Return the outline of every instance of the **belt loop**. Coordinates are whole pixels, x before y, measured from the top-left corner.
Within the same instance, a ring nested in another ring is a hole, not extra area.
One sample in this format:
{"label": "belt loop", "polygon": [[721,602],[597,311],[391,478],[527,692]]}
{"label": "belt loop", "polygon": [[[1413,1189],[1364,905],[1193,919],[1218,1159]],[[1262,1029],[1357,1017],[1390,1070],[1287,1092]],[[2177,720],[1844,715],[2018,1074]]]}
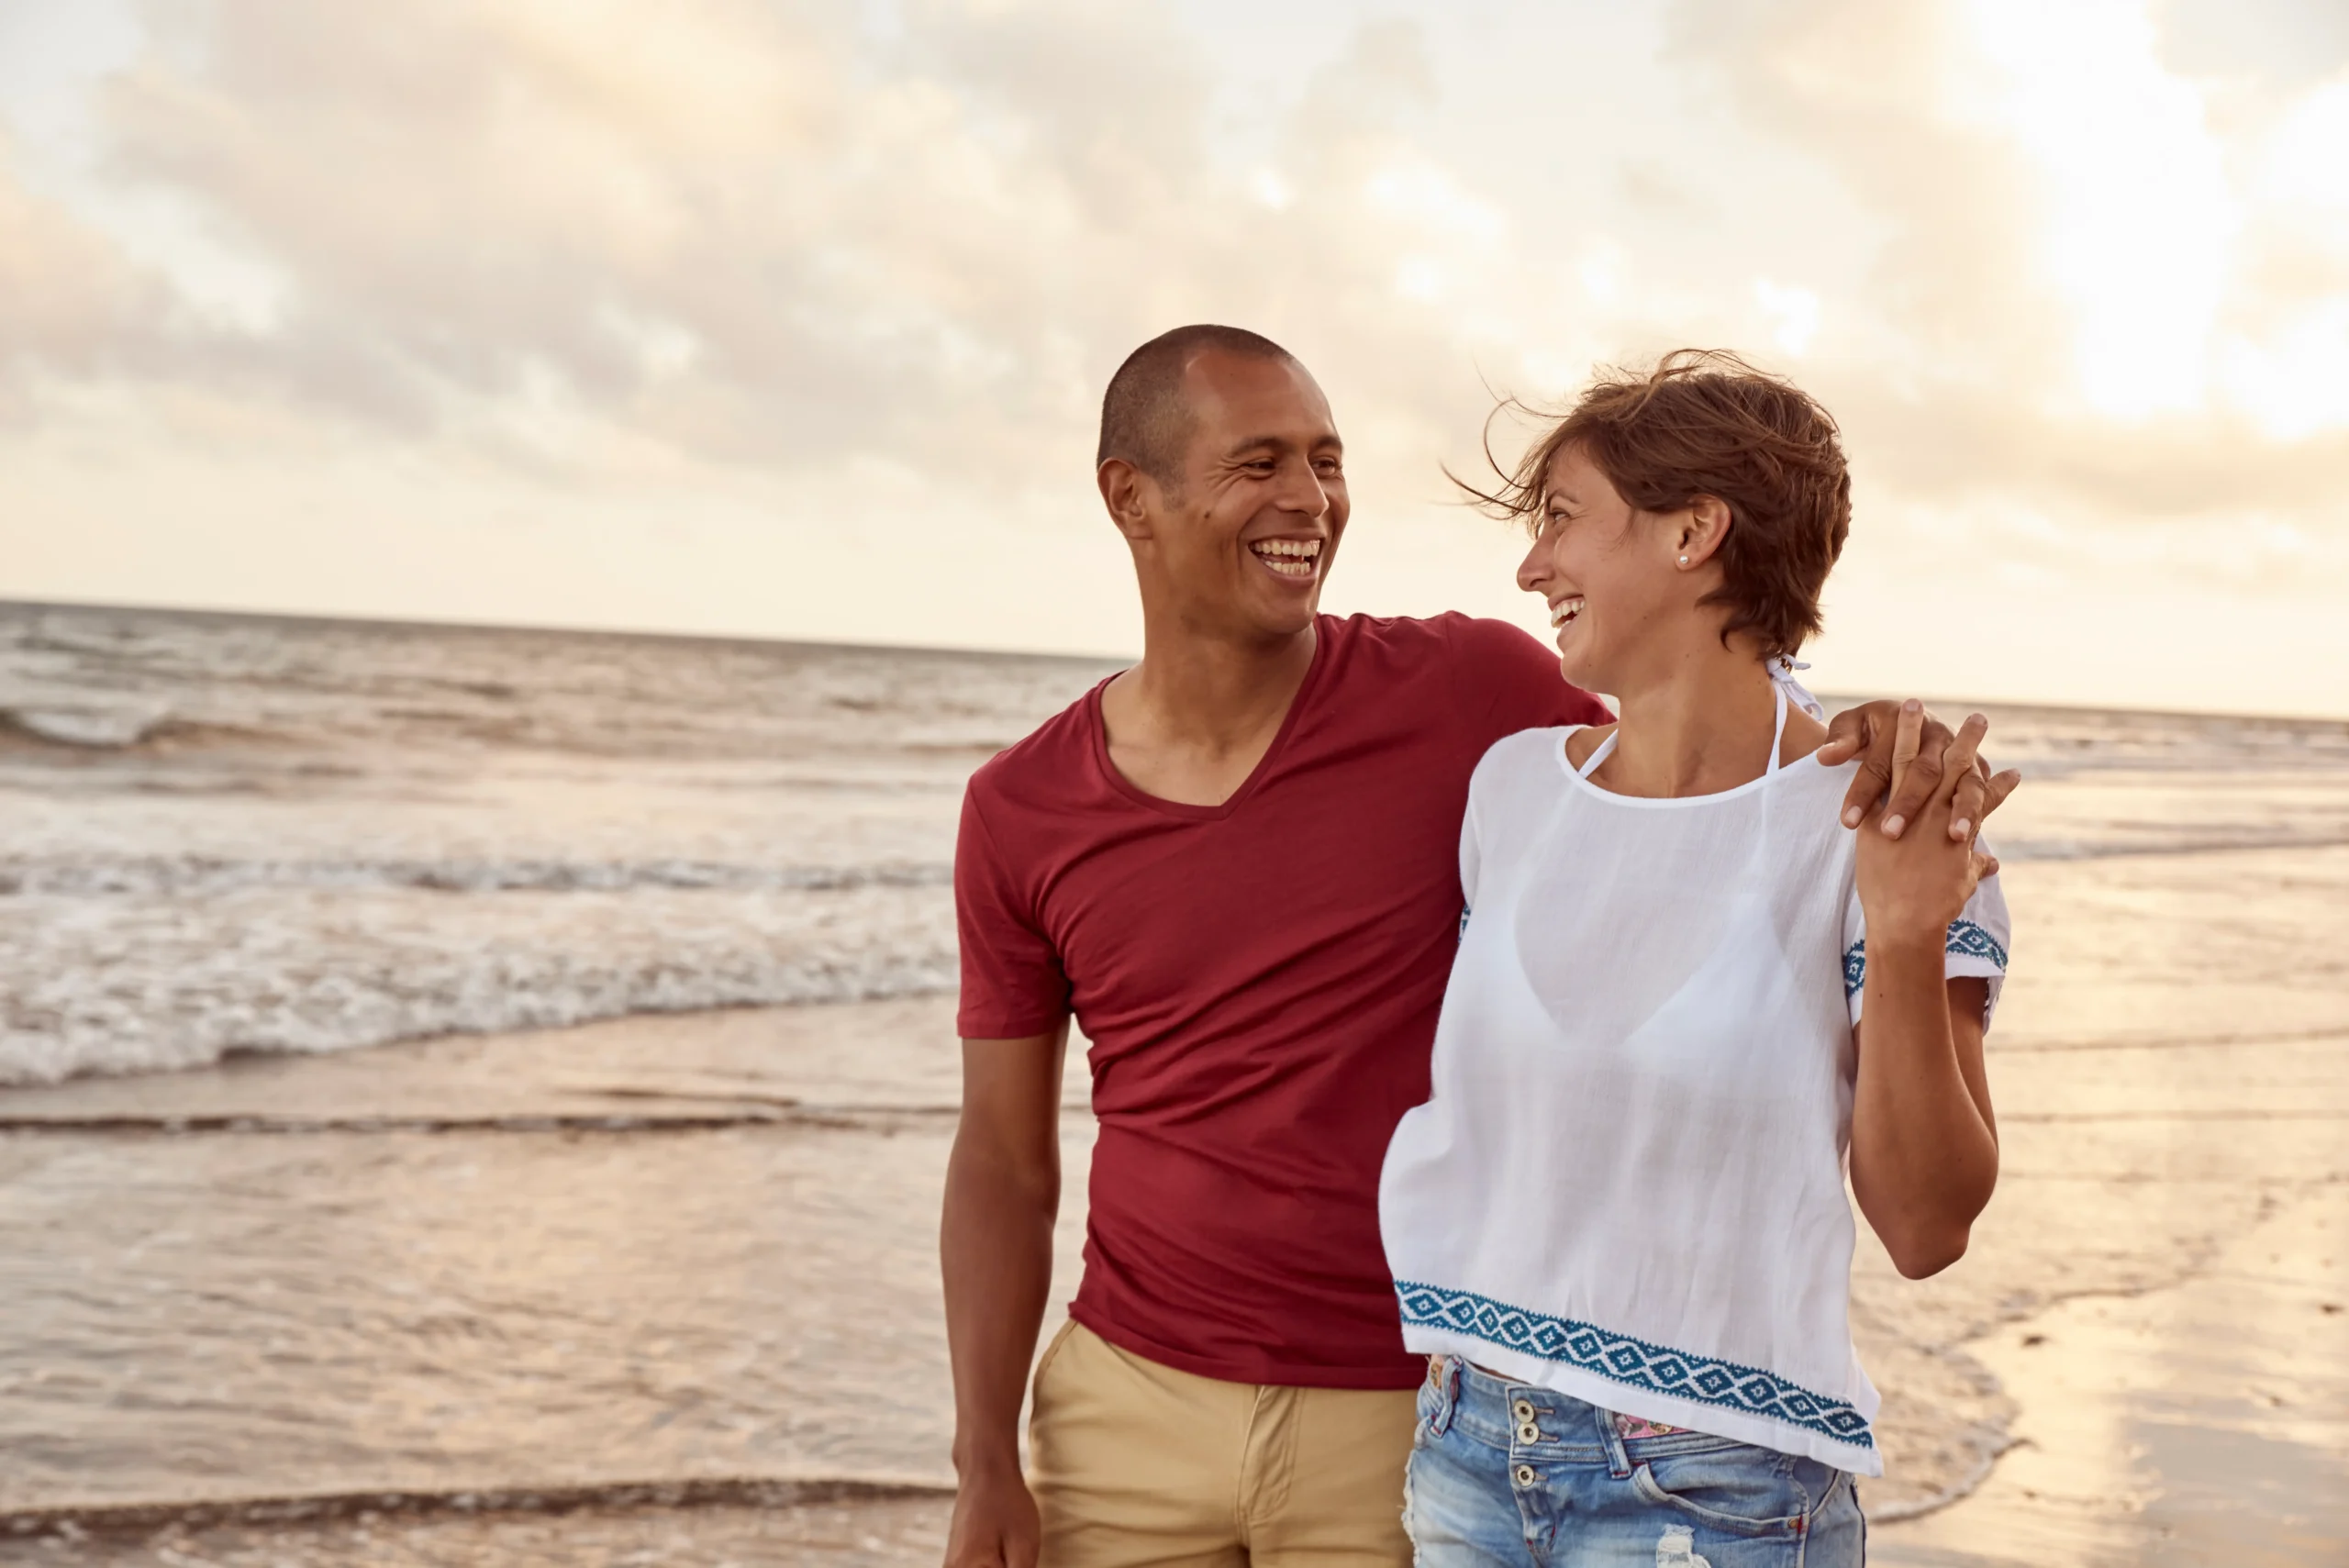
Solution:
{"label": "belt loop", "polygon": [[1436,1406],[1429,1428],[1431,1436],[1441,1437],[1448,1432],[1457,1407],[1460,1396],[1460,1358],[1447,1353],[1436,1355],[1431,1363],[1431,1378],[1436,1393]]}
{"label": "belt loop", "polygon": [[1629,1478],[1634,1467],[1613,1413],[1594,1405],[1588,1407],[1593,1411],[1602,1446],[1606,1452],[1612,1476],[1617,1479]]}

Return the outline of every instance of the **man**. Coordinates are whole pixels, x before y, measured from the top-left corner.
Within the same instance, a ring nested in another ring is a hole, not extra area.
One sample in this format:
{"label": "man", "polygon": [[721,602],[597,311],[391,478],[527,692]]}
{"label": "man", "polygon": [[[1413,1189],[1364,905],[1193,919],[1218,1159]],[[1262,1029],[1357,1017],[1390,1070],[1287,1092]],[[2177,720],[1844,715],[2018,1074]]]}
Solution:
{"label": "man", "polygon": [[[1470,772],[1494,740],[1530,727],[1605,720],[1597,700],[1563,684],[1553,653],[1511,626],[1453,615],[1430,620],[1319,617],[1317,600],[1348,522],[1341,445],[1324,395],[1301,364],[1263,337],[1224,327],[1189,327],[1146,343],[1117,372],[1105,398],[1097,482],[1133,558],[1144,611],[1144,658],[979,770],[967,793],[955,874],[963,950],[963,1110],[948,1175],[941,1250],[957,1407],[958,1490],[948,1568],[1074,1568],[1152,1564],[1404,1564],[1410,1556],[1398,1519],[1420,1362],[1404,1353],[1375,1210],[1379,1162],[1397,1119],[1427,1094],[1429,1052],[1461,914],[1456,841]],[[1097,1121],[1084,1278],[1066,1325],[1036,1370],[1029,1474],[1020,1469],[1017,1421],[1050,1287],[1062,1059],[1072,1013],[1089,1037]],[[1849,806],[1871,806],[1920,727],[1882,703],[1838,718],[1829,757],[1870,753]],[[1931,726],[1888,817],[1911,817],[1939,774],[1947,729]],[[1972,823],[2003,793],[1969,780]]]}

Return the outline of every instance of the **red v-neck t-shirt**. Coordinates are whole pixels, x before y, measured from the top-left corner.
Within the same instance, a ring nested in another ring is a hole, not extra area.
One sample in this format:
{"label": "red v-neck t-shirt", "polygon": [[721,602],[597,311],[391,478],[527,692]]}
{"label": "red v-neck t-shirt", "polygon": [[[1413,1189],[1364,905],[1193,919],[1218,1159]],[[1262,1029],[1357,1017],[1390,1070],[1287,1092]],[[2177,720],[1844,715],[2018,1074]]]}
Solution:
{"label": "red v-neck t-shirt", "polygon": [[1049,1032],[1072,1012],[1088,1039],[1098,1135],[1092,1161],[1085,1273],[1072,1315],[1108,1341],[1163,1365],[1233,1382],[1355,1388],[1409,1388],[1424,1364],[1405,1353],[1375,1214],[1379,1164],[1398,1118],[1428,1095],[1430,1051],[1461,919],[1458,837],[1471,772],[1495,740],[1528,728],[1607,721],[1597,700],[1562,682],[1553,651],[1506,624],[1450,614],[1429,620],[1319,617],[1315,658],[1282,729],[1246,784],[1222,806],[1180,806],[1136,790],[1109,763],[1097,689],[977,771],[966,792],[955,871],[962,961],[960,1032],[967,1040],[1017,1039]]}

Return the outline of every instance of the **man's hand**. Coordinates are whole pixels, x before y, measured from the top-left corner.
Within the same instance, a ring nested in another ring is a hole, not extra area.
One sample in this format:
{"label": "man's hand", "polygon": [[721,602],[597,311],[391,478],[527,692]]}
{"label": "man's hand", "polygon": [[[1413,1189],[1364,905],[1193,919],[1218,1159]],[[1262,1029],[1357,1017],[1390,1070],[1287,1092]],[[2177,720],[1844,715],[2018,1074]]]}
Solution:
{"label": "man's hand", "polygon": [[[1818,757],[1822,765],[1835,766],[1860,756],[1862,763],[1845,798],[1842,817],[1846,828],[1856,828],[1882,804],[1881,831],[1897,840],[1934,795],[1948,767],[1962,767],[1967,774],[1956,784],[1948,830],[1952,840],[1972,841],[1986,818],[2007,798],[2021,781],[2020,772],[2009,770],[1992,775],[1974,750],[1915,699],[1874,701],[1835,715]],[[1987,730],[1987,720],[1976,715],[1968,723]]]}
{"label": "man's hand", "polygon": [[1034,1568],[1039,1557],[1040,1529],[1038,1508],[1018,1468],[1016,1455],[1008,1465],[963,1474],[957,1490],[943,1568]]}

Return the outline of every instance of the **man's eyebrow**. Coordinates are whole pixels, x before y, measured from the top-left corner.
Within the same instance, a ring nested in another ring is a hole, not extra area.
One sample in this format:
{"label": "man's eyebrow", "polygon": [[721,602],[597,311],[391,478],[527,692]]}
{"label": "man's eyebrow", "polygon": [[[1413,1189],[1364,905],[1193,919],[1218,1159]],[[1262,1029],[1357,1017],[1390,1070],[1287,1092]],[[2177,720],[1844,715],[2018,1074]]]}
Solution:
{"label": "man's eyebrow", "polygon": [[1271,435],[1263,435],[1244,439],[1229,447],[1224,454],[1226,460],[1236,459],[1250,453],[1267,450],[1286,450],[1288,444],[1283,438]]}
{"label": "man's eyebrow", "polygon": [[[1264,434],[1239,440],[1227,449],[1222,461],[1230,462],[1264,452],[1280,453],[1297,450],[1297,444],[1292,438],[1273,434]],[[1314,438],[1306,447],[1306,450],[1316,453],[1335,450],[1342,452],[1342,441],[1336,434],[1332,433]]]}

